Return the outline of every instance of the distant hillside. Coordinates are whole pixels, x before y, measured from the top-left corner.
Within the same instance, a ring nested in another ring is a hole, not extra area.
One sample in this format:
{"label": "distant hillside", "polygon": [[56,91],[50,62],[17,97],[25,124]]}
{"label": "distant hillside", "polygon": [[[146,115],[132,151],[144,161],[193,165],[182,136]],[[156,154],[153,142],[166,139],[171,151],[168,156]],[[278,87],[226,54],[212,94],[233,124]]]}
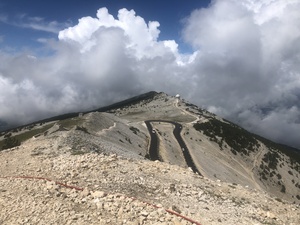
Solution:
{"label": "distant hillside", "polygon": [[[191,159],[191,162],[199,173],[211,180],[220,180],[231,183],[246,186],[253,189],[266,191],[280,199],[285,199],[291,201],[300,202],[300,151],[284,145],[278,144],[247,131],[235,124],[186,101],[163,93],[149,92],[129,99],[90,111],[81,113],[77,112],[56,116],[23,126],[0,132],[0,149],[5,149],[17,146],[27,141],[38,139],[47,140],[54,137],[59,141],[51,150],[35,149],[33,154],[41,154],[45,151],[71,152],[71,154],[83,154],[91,152],[109,154],[113,153],[127,157],[143,159],[149,158],[150,140],[156,138],[154,149],[157,153],[159,160],[183,167],[188,167],[187,156]],[[174,136],[174,123],[170,122],[176,122],[181,129],[180,138]],[[145,120],[152,120],[151,125],[154,130],[149,132],[145,124]]]}
{"label": "distant hillside", "polygon": [[133,97],[107,106],[101,107],[100,108],[88,111],[80,112],[74,112],[62,114],[55,116],[43,119],[30,123],[23,125],[10,125],[5,122],[0,120],[0,132],[3,131],[9,132],[9,131],[14,129],[17,128],[23,128],[27,127],[32,126],[35,124],[42,123],[48,123],[48,122],[61,120],[70,119],[76,117],[80,114],[84,114],[94,112],[104,112],[118,108],[126,106],[130,106],[132,104],[137,103],[140,101],[153,98],[157,93],[158,92],[152,91],[139,95]]}

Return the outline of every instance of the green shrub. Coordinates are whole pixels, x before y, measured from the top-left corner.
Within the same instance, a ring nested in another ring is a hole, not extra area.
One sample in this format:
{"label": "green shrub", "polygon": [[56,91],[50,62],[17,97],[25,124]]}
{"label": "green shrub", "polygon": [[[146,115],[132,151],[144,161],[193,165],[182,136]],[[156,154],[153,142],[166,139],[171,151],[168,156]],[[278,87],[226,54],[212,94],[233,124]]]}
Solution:
{"label": "green shrub", "polygon": [[88,130],[86,130],[88,129],[82,126],[76,126],[75,130],[79,130],[84,132],[85,133],[89,134]]}
{"label": "green shrub", "polygon": [[5,139],[2,147],[2,150],[12,148],[18,146],[22,145],[21,144],[21,143],[17,138],[13,137],[9,137]]}
{"label": "green shrub", "polygon": [[133,133],[137,135],[138,131],[139,132],[141,131],[137,128],[132,126],[131,125],[129,129],[133,132]]}
{"label": "green shrub", "polygon": [[279,154],[276,152],[272,150],[271,150],[265,154],[262,160],[267,163],[269,168],[272,169],[277,169],[277,165],[279,161],[278,159],[280,158]]}
{"label": "green shrub", "polygon": [[[194,127],[197,131],[203,131],[203,134],[211,138],[209,139],[219,144],[221,149],[225,141],[231,148],[232,153],[235,154],[238,152],[245,155],[249,155],[250,151],[254,151],[257,146],[259,145],[257,141],[250,132],[243,129],[232,123],[225,123],[219,120],[211,118],[208,122],[195,124]],[[219,140],[215,137],[221,137],[221,140]]]}

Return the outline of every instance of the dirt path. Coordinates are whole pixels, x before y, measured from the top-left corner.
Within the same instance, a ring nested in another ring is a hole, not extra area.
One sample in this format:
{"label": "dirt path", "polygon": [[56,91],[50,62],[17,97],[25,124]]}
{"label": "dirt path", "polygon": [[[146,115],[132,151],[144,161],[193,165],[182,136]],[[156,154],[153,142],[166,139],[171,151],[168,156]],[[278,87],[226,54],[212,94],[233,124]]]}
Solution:
{"label": "dirt path", "polygon": [[[264,151],[263,147],[262,149],[261,147],[255,156],[253,161],[253,165],[251,169],[251,171],[252,179],[255,180],[254,171],[255,168],[258,167],[257,162],[258,164],[258,159],[260,158]],[[257,184],[260,188],[258,189],[262,190],[263,189],[259,186],[258,182]]]}

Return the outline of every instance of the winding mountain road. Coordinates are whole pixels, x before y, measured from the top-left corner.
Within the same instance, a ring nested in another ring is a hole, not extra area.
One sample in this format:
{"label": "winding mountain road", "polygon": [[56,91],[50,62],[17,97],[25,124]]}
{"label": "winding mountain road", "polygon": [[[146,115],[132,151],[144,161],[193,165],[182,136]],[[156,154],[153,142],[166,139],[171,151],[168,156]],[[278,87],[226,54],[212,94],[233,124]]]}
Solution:
{"label": "winding mountain road", "polygon": [[185,143],[180,134],[182,129],[182,125],[176,122],[164,120],[146,120],[145,123],[148,129],[151,139],[149,149],[149,155],[151,160],[158,160],[162,161],[159,156],[159,151],[158,153],[159,145],[159,139],[156,132],[153,128],[151,124],[152,122],[156,122],[169,123],[174,125],[175,127],[173,131],[173,135],[174,135],[181,149],[185,159],[187,166],[191,168],[193,172],[197,173],[202,176],[202,175],[199,171],[195,165],[188,149]]}

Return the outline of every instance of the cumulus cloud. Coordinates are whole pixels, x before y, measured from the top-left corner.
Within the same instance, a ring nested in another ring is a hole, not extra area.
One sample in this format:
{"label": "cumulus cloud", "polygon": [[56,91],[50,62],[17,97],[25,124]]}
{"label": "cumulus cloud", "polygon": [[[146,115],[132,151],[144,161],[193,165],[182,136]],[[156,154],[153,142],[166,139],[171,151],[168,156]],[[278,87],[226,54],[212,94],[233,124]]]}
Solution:
{"label": "cumulus cloud", "polygon": [[58,36],[61,41],[72,41],[79,44],[80,51],[83,53],[90,50],[92,48],[97,45],[97,35],[95,35],[99,30],[117,29],[119,29],[123,34],[125,39],[127,39],[126,44],[126,49],[133,51],[134,56],[140,59],[143,57],[151,57],[160,56],[165,53],[165,47],[167,47],[173,52],[177,52],[177,45],[173,40],[168,40],[161,42],[157,41],[160,32],[158,28],[160,24],[156,21],[151,21],[147,24],[143,18],[139,16],[137,16],[134,10],[121,9],[118,13],[118,19],[116,19],[110,14],[106,8],[102,8],[97,11],[97,18],[87,17],[81,18],[76,26],[60,31]]}
{"label": "cumulus cloud", "polygon": [[[144,83],[144,78],[151,80],[139,67],[139,62],[148,58],[160,63],[155,57],[165,58],[166,63],[177,64],[174,54],[177,50],[177,44],[173,41],[157,41],[159,22],[151,22],[147,23],[132,10],[120,9],[118,19],[114,19],[105,7],[97,11],[97,18],[87,17],[81,18],[75,26],[61,31],[58,36],[59,40],[55,42],[51,39],[48,43],[44,38],[37,41],[47,44],[55,52],[52,56],[44,57],[34,57],[31,53],[23,52],[17,55],[0,54],[0,74],[1,80],[0,84],[1,96],[0,103],[1,107],[0,118],[5,121],[26,123],[34,119],[65,112],[91,109],[101,106],[153,89],[153,85],[148,87]],[[145,61],[147,70],[151,70],[149,62]]]}
{"label": "cumulus cloud", "polygon": [[27,122],[48,116],[65,112],[85,110],[105,105],[150,90],[163,91],[173,95],[180,92],[182,96],[190,101],[242,125],[252,131],[284,143],[300,147],[297,135],[300,131],[300,73],[300,26],[300,2],[293,0],[214,0],[208,7],[193,11],[186,19],[182,33],[184,40],[194,48],[194,52],[190,54],[180,54],[177,43],[173,40],[159,40],[159,22],[153,21],[147,22],[132,10],[120,9],[116,19],[104,8],[99,9],[95,17],[88,16],[79,19],[77,24],[59,32],[57,41],[38,40],[56,53],[47,57],[32,57],[32,53],[25,52],[15,55],[0,53],[0,119],[8,121]]}
{"label": "cumulus cloud", "polygon": [[[300,78],[299,73],[300,41],[299,13],[300,1],[266,0],[230,0],[226,1],[216,0],[206,9],[195,10],[187,20],[184,32],[185,40],[201,53],[195,62],[197,70],[202,72],[198,77],[200,88],[205,91],[196,93],[192,98],[196,98],[199,93],[203,94],[202,103],[216,112],[238,122],[245,127],[275,140],[300,146],[297,135],[300,129],[299,122],[300,115],[299,110],[299,100]],[[272,110],[262,110],[268,107]]]}

